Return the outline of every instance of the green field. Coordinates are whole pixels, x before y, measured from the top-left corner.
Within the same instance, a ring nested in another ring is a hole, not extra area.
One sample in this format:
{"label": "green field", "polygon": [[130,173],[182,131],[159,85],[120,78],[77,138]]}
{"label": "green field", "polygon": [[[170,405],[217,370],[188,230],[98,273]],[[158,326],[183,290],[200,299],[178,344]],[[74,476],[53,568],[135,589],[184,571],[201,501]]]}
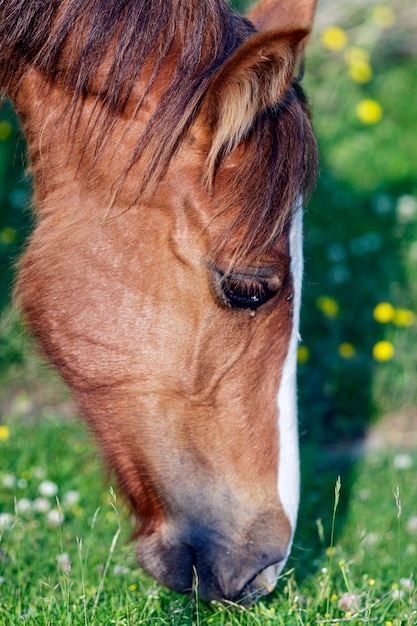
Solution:
{"label": "green field", "polygon": [[[29,207],[30,182],[24,175],[24,147],[16,120],[8,104],[0,112],[0,355],[0,626],[25,623],[29,625],[186,624],[243,625],[372,624],[390,626],[417,625],[417,598],[414,578],[417,560],[417,439],[412,426],[417,427],[417,124],[415,90],[417,70],[412,18],[413,3],[339,5],[331,22],[326,16],[330,2],[323,1],[307,56],[305,80],[320,148],[320,172],[316,190],[305,215],[305,283],[299,356],[300,424],[303,485],[298,528],[291,558],[275,592],[249,610],[200,603],[195,597],[181,597],[158,586],[135,566],[134,546],[127,540],[132,529],[127,512],[101,467],[98,453],[76,414],[67,393],[39,358],[10,302],[13,268],[31,227]],[[335,499],[336,483],[340,475],[341,491]]]}
{"label": "green field", "polygon": [[[417,602],[413,576],[417,555],[417,509],[416,452],[375,451],[361,458],[328,450],[326,455],[317,449],[303,446],[303,494],[298,530],[291,560],[274,593],[247,611],[199,602],[193,597],[179,596],[158,585],[135,566],[133,546],[127,541],[131,527],[123,506],[112,489],[105,485],[96,453],[80,424],[60,410],[50,408],[31,414],[30,399],[23,394],[14,400],[9,439],[1,443],[2,462],[0,476],[1,503],[0,586],[0,624],[6,626],[23,622],[29,625],[66,624],[81,625],[192,624],[251,625],[340,623],[413,625],[417,623]],[[334,517],[335,487],[338,472],[342,477],[340,498]],[[334,538],[331,542],[331,526],[334,518]]]}

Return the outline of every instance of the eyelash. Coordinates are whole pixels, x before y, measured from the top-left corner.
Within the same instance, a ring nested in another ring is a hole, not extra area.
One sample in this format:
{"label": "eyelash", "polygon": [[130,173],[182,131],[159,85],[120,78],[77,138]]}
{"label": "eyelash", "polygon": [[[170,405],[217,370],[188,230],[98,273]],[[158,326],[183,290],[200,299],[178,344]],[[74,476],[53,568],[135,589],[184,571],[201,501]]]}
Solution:
{"label": "eyelash", "polygon": [[236,309],[256,309],[264,304],[276,294],[278,290],[274,290],[269,287],[267,281],[241,277],[238,278],[231,275],[226,276],[219,272],[219,286],[221,299],[230,307]]}
{"label": "eyelash", "polygon": [[222,281],[222,290],[229,304],[234,308],[256,308],[262,305],[267,300],[266,293],[266,284],[252,281],[239,280],[232,277],[224,277]]}

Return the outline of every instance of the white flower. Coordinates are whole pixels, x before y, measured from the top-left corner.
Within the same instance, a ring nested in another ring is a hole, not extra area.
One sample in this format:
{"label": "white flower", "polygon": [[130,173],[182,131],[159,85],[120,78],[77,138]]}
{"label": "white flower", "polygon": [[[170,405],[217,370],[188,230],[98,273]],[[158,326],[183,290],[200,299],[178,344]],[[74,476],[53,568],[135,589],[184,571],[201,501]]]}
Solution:
{"label": "white flower", "polygon": [[404,591],[398,589],[394,589],[392,592],[392,598],[395,600],[397,600],[405,597],[405,595]]}
{"label": "white flower", "polygon": [[66,552],[61,554],[57,555],[56,560],[57,558],[57,564],[59,569],[65,572],[69,573],[71,569],[71,564],[69,556]]}
{"label": "white flower", "polygon": [[393,463],[395,469],[407,469],[411,467],[413,463],[413,459],[412,459],[411,455],[404,453],[399,453],[401,454],[397,454],[394,458]]}
{"label": "white flower", "polygon": [[33,476],[39,480],[42,480],[46,478],[46,474],[47,474],[44,468],[40,467],[37,467],[33,469]]}
{"label": "white flower", "polygon": [[78,491],[74,490],[69,490],[71,491],[66,492],[63,497],[63,503],[69,506],[71,506],[78,503],[80,498],[80,495]]}
{"label": "white flower", "polygon": [[54,482],[47,480],[43,480],[40,484],[38,489],[40,494],[45,497],[51,497],[55,496],[58,492],[58,487]]}
{"label": "white flower", "polygon": [[16,478],[14,475],[10,474],[5,474],[2,478],[2,483],[5,488],[11,488],[15,487],[16,483]]}
{"label": "white flower", "polygon": [[366,488],[359,490],[359,498],[363,501],[368,500],[371,494],[371,493],[370,489]]}
{"label": "white flower", "polygon": [[126,575],[130,573],[130,569],[128,567],[119,565],[115,565],[113,571],[114,575]]}
{"label": "white flower", "polygon": [[33,503],[33,507],[35,511],[41,513],[45,513],[50,510],[51,506],[50,502],[45,498],[36,498]]}
{"label": "white flower", "polygon": [[18,488],[23,489],[25,489],[26,488],[28,484],[26,479],[25,479],[22,478],[18,480],[17,483]]}
{"label": "white flower", "polygon": [[338,604],[338,608],[344,611],[356,612],[360,609],[361,605],[361,599],[359,595],[354,594],[346,592],[340,597]]}
{"label": "white flower", "polygon": [[1,576],[0,577],[0,584],[3,584],[5,581],[5,577]]}
{"label": "white flower", "polygon": [[397,217],[399,221],[403,223],[407,223],[412,221],[416,218],[417,214],[417,201],[413,196],[409,195],[402,195],[398,200],[396,208]]}
{"label": "white flower", "polygon": [[65,519],[64,516],[61,511],[57,510],[58,509],[53,509],[48,513],[47,518],[48,523],[52,526],[55,527],[62,525]]}
{"label": "white flower", "polygon": [[23,513],[31,510],[32,508],[32,503],[29,499],[25,498],[21,498],[23,499],[19,499],[16,503],[16,511],[20,513]]}
{"label": "white flower", "polygon": [[6,528],[10,528],[12,524],[13,520],[13,518],[11,514],[5,513],[0,513],[0,532],[5,530]]}
{"label": "white flower", "polygon": [[406,525],[407,531],[412,533],[417,531],[417,516],[413,516],[409,518]]}
{"label": "white flower", "polygon": [[403,588],[411,590],[414,588],[414,582],[412,576],[408,577],[410,578],[401,578],[400,580],[400,584]]}
{"label": "white flower", "polygon": [[364,537],[363,542],[364,546],[371,546],[377,543],[379,539],[379,537],[378,533],[372,532],[370,533],[369,533]]}

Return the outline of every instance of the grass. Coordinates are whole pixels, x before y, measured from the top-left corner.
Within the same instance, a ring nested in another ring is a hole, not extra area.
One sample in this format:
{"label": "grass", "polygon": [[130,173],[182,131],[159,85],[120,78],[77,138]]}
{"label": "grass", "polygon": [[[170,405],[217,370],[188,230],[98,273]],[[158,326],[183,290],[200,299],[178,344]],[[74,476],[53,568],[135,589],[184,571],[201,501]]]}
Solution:
{"label": "grass", "polygon": [[[388,52],[385,41],[404,38],[400,26],[396,26],[394,3],[386,7],[393,21],[384,27],[376,20],[375,3],[352,14],[343,26],[345,41],[340,49],[328,49],[330,29],[317,32],[311,42],[305,82],[310,96],[321,156],[321,169],[317,189],[306,214],[306,274],[302,323],[303,361],[300,365],[301,411],[303,425],[311,439],[317,439],[324,431],[330,439],[347,439],[360,435],[371,421],[382,413],[417,404],[414,376],[417,366],[414,346],[417,340],[417,279],[415,262],[417,230],[417,180],[415,166],[417,151],[417,121],[409,101],[409,89],[415,75],[415,59],[406,55],[394,56]],[[372,77],[363,83],[351,77],[352,59],[355,55],[365,59]],[[383,322],[375,317],[376,307],[382,303],[390,304],[394,312],[409,310],[409,322],[395,314]],[[358,105],[371,102],[380,108],[381,117],[367,120],[358,118]],[[383,353],[375,349],[382,340],[387,351]]]}
{"label": "grass", "polygon": [[[306,212],[305,241],[306,270],[302,322],[303,343],[299,351],[301,442],[303,485],[299,522],[291,558],[275,592],[249,610],[199,602],[196,597],[179,596],[162,588],[135,566],[134,547],[128,540],[132,525],[123,505],[105,481],[97,452],[75,414],[66,394],[36,356],[17,314],[9,308],[13,267],[32,224],[27,208],[30,182],[23,174],[24,149],[16,119],[8,105],[0,111],[0,311],[5,312],[0,331],[0,625],[185,624],[244,625],[370,624],[394,626],[417,625],[417,598],[414,578],[417,559],[417,452],[409,447],[358,449],[358,442],[370,426],[388,412],[415,411],[417,404],[416,370],[417,314],[417,119],[415,115],[415,58],[404,49],[405,38],[396,10],[408,7],[409,1],[380,8],[374,1],[349,14],[341,5],[342,47],[334,47],[335,31],[326,31],[323,19],[310,40],[305,85],[309,94],[320,147],[321,165],[317,189]],[[356,49],[372,71],[366,81],[358,80],[365,68],[352,62]],[[358,117],[358,105],[371,101],[372,106]]]}
{"label": "grass", "polygon": [[[292,558],[274,593],[249,610],[237,610],[214,603],[208,606],[194,597],[180,596],[157,585],[136,566],[133,545],[127,541],[132,525],[114,490],[105,485],[99,459],[92,443],[79,422],[49,410],[35,420],[25,418],[26,407],[23,396],[13,418],[7,422],[8,433],[0,443],[1,464],[0,479],[1,525],[0,540],[0,624],[6,626],[23,623],[30,625],[70,624],[75,626],[99,624],[239,624],[243,625],[343,623],[401,625],[417,623],[417,597],[413,577],[417,552],[417,483],[415,479],[417,453],[399,451],[371,452],[353,463],[351,457],[329,454],[324,458],[308,447],[304,451],[304,486],[300,517]],[[311,458],[316,458],[312,481]]]}

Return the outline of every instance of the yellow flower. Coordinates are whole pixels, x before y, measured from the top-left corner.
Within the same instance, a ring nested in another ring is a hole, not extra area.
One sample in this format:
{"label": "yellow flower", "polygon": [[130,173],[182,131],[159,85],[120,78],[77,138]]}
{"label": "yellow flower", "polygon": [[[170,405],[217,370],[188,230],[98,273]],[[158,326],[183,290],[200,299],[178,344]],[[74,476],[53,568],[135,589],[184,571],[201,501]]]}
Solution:
{"label": "yellow flower", "polygon": [[395,353],[395,349],[392,343],[388,341],[384,340],[379,342],[374,345],[373,350],[373,356],[376,361],[384,362],[392,359]]}
{"label": "yellow flower", "polygon": [[359,83],[365,83],[369,81],[372,77],[372,69],[368,62],[362,61],[356,61],[351,63],[350,64],[348,70],[350,77],[355,81]]}
{"label": "yellow flower", "polygon": [[374,579],[370,579],[369,581],[369,585],[372,586],[376,585],[375,584],[375,580]]}
{"label": "yellow flower", "polygon": [[310,355],[310,351],[309,350],[306,346],[302,345],[300,345],[299,347],[298,345],[298,350],[297,357],[298,363],[302,364],[306,363],[309,359]]}
{"label": "yellow flower", "polygon": [[375,307],[373,311],[373,315],[374,319],[380,323],[387,323],[393,320],[395,315],[395,310],[393,306],[389,303],[385,302],[381,302]]}
{"label": "yellow flower", "polygon": [[354,347],[351,343],[345,342],[341,344],[340,344],[338,348],[338,352],[339,356],[345,359],[349,359],[353,357],[354,356],[356,351]]}
{"label": "yellow flower", "polygon": [[383,113],[382,108],[380,104],[374,100],[370,99],[366,99],[359,102],[356,108],[356,114],[359,120],[365,124],[369,124],[370,125],[375,124],[381,120]]}
{"label": "yellow flower", "polygon": [[325,29],[321,34],[321,40],[324,47],[328,49],[333,51],[337,51],[341,50],[345,48],[347,44],[347,36],[345,31],[341,28],[337,26],[332,26]]}
{"label": "yellow flower", "polygon": [[0,232],[0,241],[5,244],[10,244],[14,243],[17,237],[17,232],[14,228],[10,227],[4,227]]}
{"label": "yellow flower", "polygon": [[374,8],[372,15],[373,20],[379,25],[383,27],[390,27],[394,23],[396,18],[394,12],[390,7],[386,6],[379,6]]}
{"label": "yellow flower", "polygon": [[0,441],[6,441],[9,439],[10,435],[10,430],[7,426],[3,425],[0,425]]}
{"label": "yellow flower", "polygon": [[317,308],[329,319],[334,319],[338,316],[339,312],[339,306],[336,300],[328,296],[321,296],[317,298],[316,303]]}
{"label": "yellow flower", "polygon": [[129,590],[131,591],[135,591],[137,588],[137,584],[132,584],[129,586]]}
{"label": "yellow flower", "polygon": [[11,135],[13,130],[12,126],[9,121],[3,120],[1,121],[0,122],[0,141],[4,141],[8,139]]}
{"label": "yellow flower", "polygon": [[416,316],[414,312],[408,309],[402,308],[398,308],[395,312],[393,319],[394,325],[401,327],[408,327],[413,325],[416,319]]}

